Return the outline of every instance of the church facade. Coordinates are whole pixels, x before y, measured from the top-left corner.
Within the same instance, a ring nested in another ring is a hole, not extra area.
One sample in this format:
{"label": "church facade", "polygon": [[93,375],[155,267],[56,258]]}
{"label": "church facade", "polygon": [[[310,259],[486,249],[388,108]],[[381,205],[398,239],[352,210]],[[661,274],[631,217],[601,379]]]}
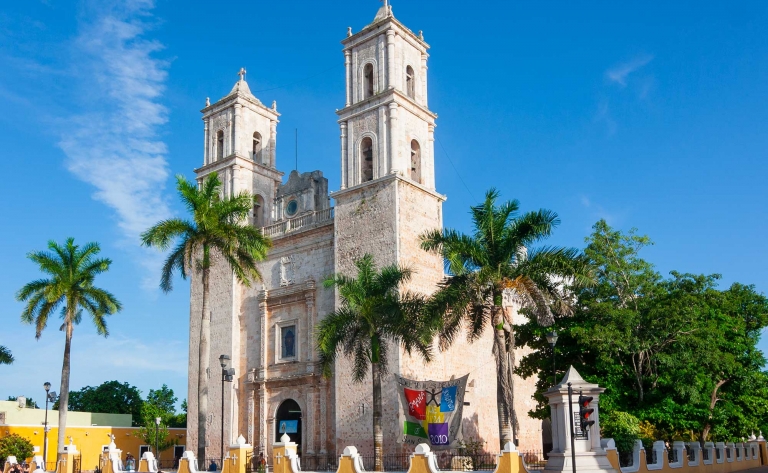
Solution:
{"label": "church facade", "polygon": [[[419,235],[428,230],[442,227],[442,204],[446,199],[435,188],[434,138],[436,114],[429,109],[427,82],[428,43],[395,19],[388,4],[380,9],[372,23],[342,41],[345,60],[345,107],[337,111],[340,130],[340,189],[329,193],[328,182],[321,171],[291,172],[285,182],[276,159],[278,112],[274,102],[268,107],[253,95],[242,75],[229,94],[202,110],[204,125],[204,163],[196,170],[198,181],[217,171],[227,195],[246,190],[256,197],[251,222],[274,241],[268,256],[260,265],[262,279],[246,287],[238,283],[226,265],[217,260],[210,279],[211,339],[206,448],[210,457],[218,457],[223,439],[225,446],[240,434],[267,455],[284,428],[304,456],[337,454],[347,445],[354,445],[364,452],[372,453],[372,407],[370,379],[358,384],[352,381],[351,363],[340,356],[331,379],[322,378],[313,337],[314,327],[338,302],[333,289],[323,288],[322,281],[334,273],[354,274],[354,261],[367,253],[373,255],[378,267],[396,263],[416,270],[408,289],[429,295],[444,276],[441,257],[421,251]],[[394,374],[418,380],[447,380],[470,373],[462,421],[465,438],[484,442],[488,451],[498,451],[499,438],[496,408],[496,386],[490,333],[470,346],[463,339],[428,365],[394,347],[389,364],[390,375],[383,384],[385,451],[393,454],[406,450],[397,440],[403,434]],[[191,288],[188,410],[188,449],[197,446],[197,406],[198,354],[202,292],[199,277],[193,276]],[[533,405],[533,380],[518,380],[516,402],[520,426],[518,437],[521,448],[541,450],[541,422],[526,418]],[[222,384],[218,356],[228,355],[235,370],[234,382]]]}

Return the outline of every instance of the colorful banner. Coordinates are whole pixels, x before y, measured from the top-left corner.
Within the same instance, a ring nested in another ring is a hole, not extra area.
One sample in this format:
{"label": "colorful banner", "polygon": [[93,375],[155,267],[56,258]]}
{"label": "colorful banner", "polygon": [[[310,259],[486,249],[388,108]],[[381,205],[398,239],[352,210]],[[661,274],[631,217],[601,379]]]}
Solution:
{"label": "colorful banner", "polygon": [[397,377],[401,406],[401,423],[403,427],[403,434],[397,442],[415,445],[422,443],[427,443],[434,449],[445,449],[458,447],[463,438],[462,431],[462,412],[464,395],[467,381],[469,374],[460,378],[444,382],[434,381],[416,381]]}

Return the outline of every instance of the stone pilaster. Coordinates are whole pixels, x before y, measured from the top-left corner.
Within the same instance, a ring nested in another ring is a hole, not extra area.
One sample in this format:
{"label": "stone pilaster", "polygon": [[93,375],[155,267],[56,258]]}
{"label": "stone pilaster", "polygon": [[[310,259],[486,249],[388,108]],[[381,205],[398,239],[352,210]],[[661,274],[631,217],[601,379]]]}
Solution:
{"label": "stone pilaster", "polygon": [[205,117],[204,122],[204,166],[210,163],[209,139],[209,135],[210,119]]}
{"label": "stone pilaster", "polygon": [[352,103],[352,88],[353,80],[352,82],[351,59],[351,52],[348,50],[344,51],[345,59],[345,71],[346,83],[345,87],[346,95],[345,106],[350,106]]}
{"label": "stone pilaster", "polygon": [[[347,122],[341,122],[340,125],[341,154],[341,188],[344,189],[347,187],[348,171],[346,163],[348,159],[347,132],[348,127]],[[347,91],[349,94],[349,85]]]}
{"label": "stone pilaster", "polygon": [[248,381],[246,385],[247,395],[247,418],[246,422],[247,428],[247,438],[249,442],[255,442],[255,389],[255,371],[251,370],[248,374]]}
{"label": "stone pilaster", "polygon": [[267,406],[267,397],[268,393],[267,391],[266,382],[262,381],[259,387],[259,445],[260,453],[264,453],[266,456],[266,449],[269,440]]}
{"label": "stone pilaster", "polygon": [[378,107],[378,150],[377,155],[379,158],[377,169],[377,175],[373,176],[376,178],[388,174],[391,168],[391,162],[388,155],[387,150],[386,112],[387,110],[387,105],[382,105]]}
{"label": "stone pilaster", "polygon": [[398,105],[395,101],[389,104],[389,118],[390,124],[389,129],[389,153],[391,165],[390,172],[396,171],[401,173],[404,169],[401,163],[399,157],[397,142],[398,132],[397,134]]}
{"label": "stone pilaster", "polygon": [[422,53],[421,58],[421,74],[422,96],[422,105],[428,108],[428,100],[427,77],[427,72],[428,68],[427,63],[427,53]]}
{"label": "stone pilaster", "polygon": [[270,120],[270,145],[269,149],[270,157],[270,167],[276,168],[276,144],[277,124],[277,120]]}
{"label": "stone pilaster", "polygon": [[390,29],[386,32],[387,40],[387,88],[395,88],[396,84],[394,79],[395,77],[395,31]]}
{"label": "stone pilaster", "polygon": [[242,106],[239,102],[234,105],[235,112],[234,116],[233,137],[233,154],[239,154],[241,150],[239,149],[241,140],[242,116]]}

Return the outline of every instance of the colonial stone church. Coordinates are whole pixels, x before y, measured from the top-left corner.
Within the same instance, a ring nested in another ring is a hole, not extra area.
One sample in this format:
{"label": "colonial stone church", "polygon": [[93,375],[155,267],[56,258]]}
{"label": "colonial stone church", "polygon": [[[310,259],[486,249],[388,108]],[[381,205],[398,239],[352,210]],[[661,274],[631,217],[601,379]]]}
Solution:
{"label": "colonial stone church", "polygon": [[[372,454],[372,417],[371,380],[353,384],[350,362],[341,358],[331,379],[322,378],[312,334],[317,323],[337,306],[334,290],[324,288],[321,281],[335,273],[354,275],[354,261],[369,252],[379,266],[396,263],[416,270],[408,290],[431,294],[444,276],[442,259],[419,248],[419,234],[442,226],[442,204],[447,198],[436,190],[434,140],[436,114],[428,107],[427,64],[429,47],[421,32],[415,34],[393,16],[391,6],[384,4],[371,23],[355,34],[350,28],[342,42],[345,61],[345,105],[337,112],[340,129],[340,189],[330,192],[322,171],[291,172],[286,181],[277,161],[277,127],[280,115],[274,102],[267,106],[252,94],[243,75],[226,96],[202,109],[205,140],[203,165],[196,170],[198,180],[217,171],[228,195],[245,190],[257,196],[251,222],[274,241],[268,258],[259,265],[264,279],[246,288],[237,282],[225,264],[217,264],[211,279],[211,354],[209,378],[208,457],[218,457],[221,447],[221,429],[223,420],[225,446],[241,434],[258,449],[268,455],[284,424],[303,456],[338,454],[347,444]],[[469,346],[463,339],[428,365],[394,348],[389,365],[390,376],[383,385],[385,448],[388,454],[406,450],[397,440],[403,434],[394,374],[417,380],[447,380],[469,374],[463,417],[464,437],[484,442],[488,451],[498,451],[496,386],[489,330],[486,337]],[[188,449],[196,449],[198,356],[201,300],[200,278],[192,280],[190,318]],[[533,406],[533,380],[518,381],[516,407],[520,417],[519,447],[541,450],[541,423],[525,416]],[[236,371],[234,381],[222,387],[218,356],[228,354]],[[222,393],[225,413],[221,419]]]}

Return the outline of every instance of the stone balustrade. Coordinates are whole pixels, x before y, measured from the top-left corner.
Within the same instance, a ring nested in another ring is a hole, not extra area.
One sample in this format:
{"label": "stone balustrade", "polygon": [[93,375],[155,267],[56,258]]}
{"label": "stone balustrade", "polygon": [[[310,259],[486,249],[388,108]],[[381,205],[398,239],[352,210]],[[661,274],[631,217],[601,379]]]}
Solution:
{"label": "stone balustrade", "polygon": [[620,466],[618,453],[612,439],[603,439],[602,444],[614,469],[623,473],[644,473],[648,472],[677,473],[729,473],[756,468],[767,465],[768,453],[765,440],[761,437],[744,443],[719,443],[706,442],[703,449],[697,441],[688,443],[677,441],[672,444],[672,456],[663,441],[654,442],[653,447],[655,463],[647,463],[645,451],[641,441],[637,439],[632,455],[632,464],[625,467]]}
{"label": "stone balustrade", "polygon": [[281,221],[276,223],[262,228],[262,234],[270,238],[277,238],[301,230],[309,229],[309,228],[332,222],[334,217],[334,208],[330,208],[308,213],[289,219]]}

